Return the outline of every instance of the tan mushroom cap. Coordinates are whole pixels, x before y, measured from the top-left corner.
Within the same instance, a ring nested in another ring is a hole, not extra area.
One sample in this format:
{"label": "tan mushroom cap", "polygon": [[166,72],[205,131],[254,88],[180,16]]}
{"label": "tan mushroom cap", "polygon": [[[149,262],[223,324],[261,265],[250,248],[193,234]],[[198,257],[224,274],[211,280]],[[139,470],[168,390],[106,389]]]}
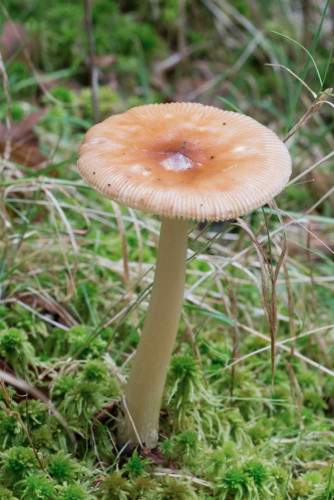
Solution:
{"label": "tan mushroom cap", "polygon": [[261,206],[276,196],[286,185],[291,173],[291,161],[287,148],[271,130],[249,117],[236,113],[194,103],[149,104],[134,108],[122,114],[112,116],[89,130],[80,148],[78,166],[81,175],[92,187],[106,197],[125,205],[168,217],[192,218],[198,220],[224,220],[234,218]]}

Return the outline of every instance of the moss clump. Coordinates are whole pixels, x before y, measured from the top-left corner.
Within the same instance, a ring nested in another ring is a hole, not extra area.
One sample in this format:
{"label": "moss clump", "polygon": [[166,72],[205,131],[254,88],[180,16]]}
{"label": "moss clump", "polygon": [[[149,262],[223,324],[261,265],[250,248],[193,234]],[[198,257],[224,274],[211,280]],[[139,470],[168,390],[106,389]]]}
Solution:
{"label": "moss clump", "polygon": [[0,448],[5,449],[15,445],[18,442],[14,442],[18,439],[18,437],[22,432],[21,427],[17,419],[14,415],[7,415],[4,411],[0,410]]}
{"label": "moss clump", "polygon": [[170,479],[165,479],[163,482],[163,487],[158,495],[159,500],[194,500],[198,498],[193,489],[187,483],[180,480]]}
{"label": "moss clump", "polygon": [[17,497],[14,497],[11,491],[8,489],[0,486],[0,500],[18,500]]}
{"label": "moss clump", "polygon": [[0,475],[0,480],[7,486],[11,487],[28,476],[30,476],[39,471],[39,464],[31,448],[16,446],[18,447],[13,447],[1,454],[0,460],[2,471]]}
{"label": "moss clump", "polygon": [[104,381],[106,378],[106,367],[100,364],[88,363],[85,366],[82,376],[84,380],[91,381]]}
{"label": "moss clump", "polygon": [[101,357],[105,350],[106,342],[99,337],[92,338],[92,334],[89,329],[82,325],[71,327],[67,334],[67,340],[69,348],[69,354],[73,355],[82,349],[81,355],[81,359],[90,359],[101,358]]}
{"label": "moss clump", "polygon": [[111,475],[103,480],[100,485],[100,490],[102,494],[101,500],[126,500],[128,497],[130,485],[129,481],[124,477],[122,475],[119,471],[114,471]]}
{"label": "moss clump", "polygon": [[66,454],[62,451],[55,454],[48,457],[47,466],[47,470],[52,479],[53,479],[59,484],[65,483],[69,484],[75,481],[75,480],[84,470],[84,468],[79,465],[77,461],[73,460],[70,455]]}
{"label": "moss clump", "polygon": [[2,330],[0,333],[0,352],[4,357],[6,362],[12,366],[21,373],[23,368],[27,367],[28,363],[33,363],[34,359],[34,351],[33,347],[28,340],[28,336],[21,329],[15,328],[10,328],[7,330]]}
{"label": "moss clump", "polygon": [[92,417],[92,415],[102,407],[105,401],[105,397],[101,392],[101,386],[96,383],[78,382],[67,394],[66,398],[63,402],[60,407],[65,413],[66,416],[71,419],[76,419],[82,417],[87,421]]}
{"label": "moss clump", "polygon": [[60,500],[93,500],[93,497],[89,494],[87,492],[86,488],[78,484],[74,484],[74,485],[67,486],[63,486],[59,488],[58,497],[56,497]]}
{"label": "moss clump", "polygon": [[23,488],[23,493],[22,498],[28,500],[52,500],[56,498],[56,493],[53,482],[45,477],[32,476],[34,477],[29,477],[22,481],[20,486]]}
{"label": "moss clump", "polygon": [[151,460],[147,459],[144,459],[140,457],[137,450],[135,450],[131,458],[122,469],[126,470],[130,479],[140,476],[148,476],[148,472],[144,469],[150,464]]}

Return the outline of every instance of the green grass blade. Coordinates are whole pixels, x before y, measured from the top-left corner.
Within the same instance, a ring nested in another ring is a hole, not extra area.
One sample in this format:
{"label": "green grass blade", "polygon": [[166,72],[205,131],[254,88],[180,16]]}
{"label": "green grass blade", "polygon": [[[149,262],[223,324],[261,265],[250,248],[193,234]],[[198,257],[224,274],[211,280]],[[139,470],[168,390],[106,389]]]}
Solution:
{"label": "green grass blade", "polygon": [[328,484],[326,490],[326,500],[331,500],[333,499],[333,495],[331,498],[331,490],[333,474],[334,463],[332,463],[330,471],[329,476]]}
{"label": "green grass blade", "polygon": [[218,99],[225,104],[226,104],[231,107],[232,110],[241,114],[244,114],[238,107],[229,100],[225,98],[218,96]]}
{"label": "green grass blade", "polygon": [[313,64],[315,68],[320,83],[322,89],[323,83],[319,70],[315,61],[311,53],[301,44],[292,38],[288,36],[281,33],[277,32],[273,30],[272,32],[294,43],[301,48],[307,53]]}
{"label": "green grass blade", "polygon": [[208,310],[204,308],[199,307],[195,305],[187,303],[186,302],[183,306],[193,310],[199,314],[200,314],[211,317],[231,326],[234,326],[234,321],[225,315],[225,314]]}
{"label": "green grass blade", "polygon": [[[300,93],[302,89],[302,83],[299,81],[296,91],[295,95],[290,111],[287,122],[286,133],[292,128],[292,124],[294,119],[294,116],[298,101]],[[327,0],[326,4],[324,8],[321,20],[316,33],[310,49],[309,51],[311,55],[313,55],[322,30],[322,28],[330,1],[331,0]],[[312,58],[308,57],[305,63],[304,68],[301,75],[301,79],[304,80],[310,64]]]}
{"label": "green grass blade", "polygon": [[334,47],[334,36],[333,36],[330,50],[329,54],[325,71],[323,79],[324,84],[326,81],[329,68],[332,62],[332,59]]}

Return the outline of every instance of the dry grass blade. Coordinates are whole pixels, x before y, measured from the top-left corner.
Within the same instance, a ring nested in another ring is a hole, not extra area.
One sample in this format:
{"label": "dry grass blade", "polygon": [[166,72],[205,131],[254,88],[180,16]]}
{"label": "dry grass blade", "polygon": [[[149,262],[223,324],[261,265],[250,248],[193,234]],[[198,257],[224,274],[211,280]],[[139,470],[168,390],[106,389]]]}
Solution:
{"label": "dry grass blade", "polygon": [[332,92],[333,88],[328,88],[317,97],[308,110],[298,122],[286,135],[282,140],[285,142],[302,126],[316,113],[320,110],[322,106],[327,100],[328,95]]}
{"label": "dry grass blade", "polygon": [[299,77],[291,70],[285,66],[284,65],[275,63],[276,64],[271,63],[267,63],[264,65],[274,67],[278,67],[282,68],[294,76],[312,95],[315,100],[317,98],[317,94]]}
{"label": "dry grass blade", "polygon": [[58,328],[68,331],[70,328],[58,322],[53,320],[47,316],[42,314],[35,309],[31,307],[21,300],[20,300],[13,298],[12,298],[0,301],[0,304],[16,303],[25,309],[41,319],[46,322]]}
{"label": "dry grass blade", "polygon": [[91,76],[92,101],[94,116],[94,122],[99,124],[100,120],[99,106],[98,89],[98,69],[95,63],[96,56],[95,43],[93,31],[93,24],[92,15],[91,0],[84,0],[85,12],[85,18],[89,44],[89,63]]}
{"label": "dry grass blade", "polygon": [[[277,328],[277,310],[274,273],[269,261],[261,245],[254,235],[253,233],[244,220],[237,218],[238,225],[247,232],[257,253],[259,260],[261,272],[262,296],[264,308],[267,315],[267,319],[271,337],[271,344],[272,380],[273,382],[275,367],[275,344]],[[271,288],[268,279],[268,274],[270,278]]]}
{"label": "dry grass blade", "polygon": [[[302,333],[295,337],[282,340],[276,342],[275,347],[279,348],[287,352],[290,352],[290,348],[285,345],[286,344],[300,339],[304,337],[332,329],[334,328],[334,324],[333,324],[322,327],[316,328],[306,332]],[[295,350],[294,356],[302,360],[306,363],[333,377],[334,377],[334,372],[328,368],[305,356],[299,352]],[[271,339],[267,336],[260,332],[259,332],[252,328],[239,322],[238,321],[238,326],[242,329],[262,339],[271,344]],[[233,362],[235,364],[239,363],[253,356],[271,349],[271,345],[261,348],[245,355]],[[222,368],[222,372],[223,371],[230,369],[233,363],[231,363]]]}
{"label": "dry grass blade", "polygon": [[[322,244],[330,253],[334,254],[334,251],[321,239],[313,232],[311,231],[305,226],[299,220],[295,218],[290,214],[286,213],[284,210],[280,209],[279,208],[279,212],[285,215],[291,219],[291,221],[287,224],[284,226],[286,227],[290,224],[295,223],[299,225],[301,227],[312,236]],[[334,186],[327,194],[326,192],[326,196],[329,196],[334,190]],[[306,212],[307,213],[313,209],[318,203],[319,205],[319,200],[317,203]],[[303,217],[299,218],[303,220]]]}
{"label": "dry grass blade", "polygon": [[129,272],[128,255],[126,238],[125,233],[125,228],[121,212],[119,206],[116,202],[112,201],[111,203],[115,213],[121,238],[122,247],[123,269],[123,277],[125,289],[128,290],[130,289],[130,277]]}
{"label": "dry grass blade", "polygon": [[[286,262],[283,262],[283,268],[288,299],[289,319],[289,327],[291,338],[295,338],[295,326],[294,319],[295,315],[294,306],[294,301],[292,289],[291,282],[288,269]],[[291,342],[290,357],[290,363],[292,366],[294,356],[294,352],[295,342],[293,341]]]}
{"label": "dry grass blade", "polygon": [[141,279],[142,274],[143,254],[143,240],[141,235],[140,226],[135,212],[132,208],[128,208],[129,213],[133,221],[133,223],[137,239],[138,245],[138,259],[137,261],[138,269],[137,280]]}
{"label": "dry grass blade", "polygon": [[132,417],[129,411],[124,394],[122,397],[122,403],[125,410],[130,421],[137,439],[139,444],[142,449],[144,448],[143,444],[140,439],[140,437],[136,428]]}
{"label": "dry grass blade", "polygon": [[208,388],[208,383],[205,374],[204,375],[203,365],[198,347],[197,346],[194,332],[188,319],[187,315],[182,310],[182,317],[185,324],[187,333],[191,344],[195,359],[198,361],[200,368],[202,377],[205,384]]}
{"label": "dry grass blade", "polygon": [[208,482],[197,478],[191,475],[183,474],[179,474],[172,472],[168,469],[169,470],[164,470],[162,469],[161,471],[153,472],[153,475],[163,477],[167,476],[167,477],[190,481],[199,486],[203,486],[213,490],[213,485]]}
{"label": "dry grass blade", "polygon": [[43,402],[64,428],[68,434],[73,444],[76,444],[76,439],[65,420],[53,404],[41,391],[34,387],[29,384],[23,380],[18,378],[17,377],[2,370],[0,370],[0,379],[6,383],[15,387],[29,394],[33,397]]}
{"label": "dry grass blade", "polygon": [[334,151],[333,151],[327,155],[323,158],[314,164],[312,165],[300,174],[295,177],[291,180],[289,181],[288,186],[294,184],[309,173],[330,159],[334,156]]}
{"label": "dry grass blade", "polygon": [[[227,286],[229,303],[228,305],[221,282],[217,277],[215,281],[223,301],[225,310],[228,316],[232,321],[234,325],[228,326],[231,333],[232,341],[232,353],[231,357],[232,361],[236,360],[239,356],[239,332],[237,324],[237,301],[235,293],[232,285],[230,281],[224,273],[224,280]],[[233,364],[231,368],[231,376],[230,393],[230,397],[233,398],[234,387],[235,377],[235,364]]]}
{"label": "dry grass blade", "polygon": [[70,298],[74,292],[75,288],[75,276],[77,272],[78,265],[79,249],[75,239],[74,233],[72,228],[65,214],[58,201],[51,191],[47,187],[43,186],[42,188],[53,204],[59,214],[62,221],[66,229],[70,239],[74,254],[74,260],[73,273],[68,262],[66,252],[63,253],[67,268],[70,279],[71,286],[68,292],[66,300]]}
{"label": "dry grass blade", "polygon": [[5,149],[3,157],[3,161],[1,161],[0,166],[0,173],[7,164],[11,154],[12,129],[12,103],[7,72],[6,73],[6,68],[2,57],[1,50],[0,52],[0,71],[2,76],[3,86],[7,101],[7,106],[6,123],[7,133],[6,138]]}

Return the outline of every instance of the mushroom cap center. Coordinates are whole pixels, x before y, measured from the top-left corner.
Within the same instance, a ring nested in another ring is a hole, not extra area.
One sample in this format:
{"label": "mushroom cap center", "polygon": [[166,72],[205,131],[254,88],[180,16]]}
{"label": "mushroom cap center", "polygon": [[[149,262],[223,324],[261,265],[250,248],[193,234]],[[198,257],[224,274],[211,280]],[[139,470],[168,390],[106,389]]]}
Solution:
{"label": "mushroom cap center", "polygon": [[191,159],[184,155],[180,153],[169,153],[166,158],[161,161],[160,164],[165,168],[168,170],[172,170],[176,172],[184,171],[187,170],[191,169],[194,165],[193,161]]}

